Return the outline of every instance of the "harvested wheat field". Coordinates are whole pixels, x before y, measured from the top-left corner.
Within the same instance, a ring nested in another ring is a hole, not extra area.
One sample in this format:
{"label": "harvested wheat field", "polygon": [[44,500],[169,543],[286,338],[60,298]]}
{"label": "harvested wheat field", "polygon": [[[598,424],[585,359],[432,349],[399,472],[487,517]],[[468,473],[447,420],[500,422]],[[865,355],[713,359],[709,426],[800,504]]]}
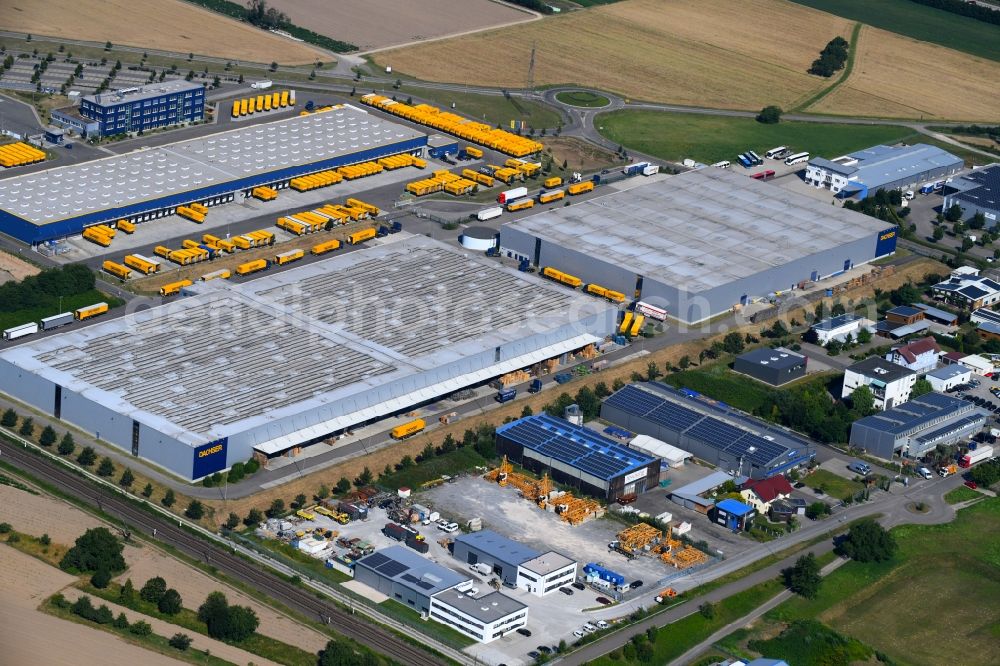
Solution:
{"label": "harvested wheat field", "polygon": [[197,54],[264,63],[300,64],[313,62],[319,57],[329,61],[329,55],[306,44],[278,36],[180,0],[144,0],[140,2],[125,0],[11,0],[3,5],[4,10],[0,15],[0,28],[33,34],[119,44],[183,53],[193,52]]}
{"label": "harvested wheat field", "polygon": [[20,258],[11,254],[0,251],[0,284],[9,280],[20,281],[26,277],[38,274],[41,270],[36,266],[27,262]]}
{"label": "harvested wheat field", "polygon": [[865,26],[861,32],[853,70],[848,80],[809,110],[826,113],[886,117],[962,120],[967,121],[1000,121],[1000,63],[979,58],[935,45]]}
{"label": "harvested wheat field", "polygon": [[780,0],[671,0],[630,0],[508,28],[379,53],[376,62],[424,79],[496,86],[524,87],[532,45],[536,44],[535,84],[586,84],[634,99],[723,108],[758,109],[773,102],[789,109],[829,83],[805,72],[822,47],[836,35],[850,36],[850,21]]}
{"label": "harvested wheat field", "polygon": [[172,557],[166,555],[152,546],[147,545],[142,548],[127,546],[124,553],[129,569],[116,579],[119,583],[131,578],[136,588],[140,588],[150,577],[162,576],[170,587],[174,588],[180,593],[185,607],[196,609],[211,591],[222,590],[231,603],[250,606],[254,609],[260,620],[259,632],[309,651],[318,651],[324,647],[328,639],[321,634],[303,626],[255,600]]}
{"label": "harvested wheat field", "polygon": [[338,0],[335,4],[324,0],[272,0],[269,4],[288,15],[292,22],[321,34],[356,45],[361,51],[428,40],[445,36],[532,20],[533,14],[489,0],[464,0],[457,2],[450,0]]}
{"label": "harvested wheat field", "polygon": [[83,534],[87,529],[103,525],[97,519],[65,502],[45,495],[36,495],[5,485],[0,485],[0,504],[3,508],[2,513],[3,521],[11,524],[15,530],[38,537],[47,533],[55,543],[72,545],[77,537]]}
{"label": "harvested wheat field", "polygon": [[0,643],[3,647],[3,663],[12,665],[35,664],[50,666],[78,666],[82,664],[100,664],[108,666],[133,666],[137,664],[156,666],[172,666],[180,662],[127,643],[103,631],[53,617],[36,610],[45,598],[74,582],[76,578],[6,545],[0,545],[0,622]]}

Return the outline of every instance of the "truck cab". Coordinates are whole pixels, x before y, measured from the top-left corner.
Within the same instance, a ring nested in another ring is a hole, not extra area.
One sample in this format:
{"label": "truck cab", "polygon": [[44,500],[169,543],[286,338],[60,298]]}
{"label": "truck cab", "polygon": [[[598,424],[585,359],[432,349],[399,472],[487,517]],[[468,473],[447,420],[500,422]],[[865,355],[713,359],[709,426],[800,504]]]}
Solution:
{"label": "truck cab", "polygon": [[501,390],[496,394],[495,399],[498,403],[505,403],[514,399],[517,393],[516,389],[512,388],[506,388]]}

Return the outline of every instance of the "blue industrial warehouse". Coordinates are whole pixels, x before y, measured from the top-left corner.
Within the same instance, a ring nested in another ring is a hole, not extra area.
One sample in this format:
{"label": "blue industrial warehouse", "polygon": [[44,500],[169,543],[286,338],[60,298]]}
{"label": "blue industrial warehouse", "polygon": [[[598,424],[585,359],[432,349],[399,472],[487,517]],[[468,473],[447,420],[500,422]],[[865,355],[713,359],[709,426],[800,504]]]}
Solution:
{"label": "blue industrial warehouse", "polygon": [[659,382],[628,385],[607,398],[602,406],[600,417],[634,432],[651,436],[678,447],[713,465],[732,472],[739,476],[744,474],[752,478],[767,478],[809,461],[815,454],[815,447],[811,442],[791,432],[751,417],[717,401],[712,401],[692,391],[675,389]]}
{"label": "blue industrial warehouse", "polygon": [[423,152],[428,138],[423,133],[376,117],[350,105],[340,105],[328,111],[279,120],[144,150],[0,180],[0,231],[27,243],[35,244],[80,234],[88,226],[124,219],[137,224],[176,213],[176,207],[196,202],[211,206],[225,203],[246,195],[258,185],[286,188],[291,178],[396,154]]}
{"label": "blue industrial warehouse", "polygon": [[497,451],[510,460],[536,472],[547,471],[556,481],[578,488],[583,492],[614,502],[624,495],[639,494],[656,486],[659,481],[660,463],[658,459],[626,447],[592,430],[546,414],[540,414],[523,418],[499,427],[496,434]]}
{"label": "blue industrial warehouse", "polygon": [[981,212],[984,217],[986,228],[994,228],[1000,221],[1000,164],[993,164],[952,180],[944,187],[944,201],[941,210],[946,210],[956,204],[962,208],[963,219],[968,219]]}
{"label": "blue industrial warehouse", "polygon": [[939,393],[928,393],[890,409],[861,419],[852,424],[850,435],[850,444],[881,458],[890,459],[897,455],[918,458],[940,445],[947,446],[968,438],[980,431],[987,423],[989,416],[986,411],[969,402]]}
{"label": "blue industrial warehouse", "polygon": [[897,229],[859,213],[820,202],[809,197],[718,168],[705,168],[673,176],[660,175],[617,183],[607,193],[567,207],[552,208],[501,226],[499,244],[501,254],[540,267],[551,267],[590,283],[636,298],[683,322],[696,323],[773,294],[797,289],[801,283],[825,278],[895,252]]}
{"label": "blue industrial warehouse", "polygon": [[925,144],[895,146],[879,145],[832,159],[817,157],[809,161],[804,177],[806,182],[819,188],[825,188],[840,196],[856,196],[863,199],[880,189],[887,190],[915,190],[921,185],[945,179],[957,173],[964,168],[964,160],[937,147]]}
{"label": "blue industrial warehouse", "polygon": [[297,453],[305,445],[327,440],[335,446],[340,433],[398,415],[466,388],[484,385],[500,376],[599,343],[614,331],[617,307],[435,241],[403,232],[369,247],[240,284],[216,280],[186,287],[180,300],[6,349],[0,356],[0,383],[10,395],[184,478],[199,479],[254,456],[263,461]]}

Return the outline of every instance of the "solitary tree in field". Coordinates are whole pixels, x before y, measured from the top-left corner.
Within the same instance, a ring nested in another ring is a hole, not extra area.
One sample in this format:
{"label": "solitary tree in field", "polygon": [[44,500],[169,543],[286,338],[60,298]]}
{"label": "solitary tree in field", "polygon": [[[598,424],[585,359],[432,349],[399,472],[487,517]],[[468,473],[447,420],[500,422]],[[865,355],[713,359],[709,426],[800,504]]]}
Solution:
{"label": "solitary tree in field", "polygon": [[111,50],[113,45],[112,44],[110,41],[107,41],[104,48],[105,51],[109,51]]}
{"label": "solitary tree in field", "polygon": [[897,546],[894,536],[872,519],[867,519],[853,525],[846,536],[838,543],[837,550],[838,554],[861,562],[879,562],[891,560],[895,553]]}
{"label": "solitary tree in field", "polygon": [[756,117],[757,121],[763,124],[776,124],[780,122],[783,111],[779,106],[771,105],[763,108]]}
{"label": "solitary tree in field", "polygon": [[90,528],[82,535],[76,539],[75,544],[66,554],[60,562],[60,568],[67,570],[73,569],[83,572],[93,572],[103,567],[114,574],[125,570],[125,562],[122,554],[123,546],[106,527]]}
{"label": "solitary tree in field", "polygon": [[816,597],[822,580],[820,576],[820,567],[815,557],[811,552],[797,559],[794,565],[781,571],[787,588],[791,591],[804,597],[811,599]]}

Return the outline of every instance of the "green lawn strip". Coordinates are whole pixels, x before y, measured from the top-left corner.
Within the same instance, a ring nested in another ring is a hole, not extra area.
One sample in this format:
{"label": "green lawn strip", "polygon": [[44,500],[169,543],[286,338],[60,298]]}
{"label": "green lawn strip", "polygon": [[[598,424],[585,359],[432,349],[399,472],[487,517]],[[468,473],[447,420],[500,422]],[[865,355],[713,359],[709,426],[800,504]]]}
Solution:
{"label": "green lawn strip", "polygon": [[401,604],[392,598],[378,604],[377,608],[384,614],[394,618],[445,644],[461,650],[478,642],[448,626],[432,620],[423,620],[418,612]]}
{"label": "green lawn strip", "polygon": [[303,575],[331,584],[336,584],[350,580],[349,576],[339,571],[326,567],[324,562],[310,556],[287,543],[272,539],[261,539],[251,533],[239,535],[240,542],[257,550],[263,550],[270,556],[280,561]]}
{"label": "green lawn strip", "polygon": [[690,158],[706,163],[712,163],[723,160],[734,162],[738,154],[748,149],[762,152],[779,145],[786,145],[797,151],[806,151],[814,155],[840,155],[879,144],[893,144],[903,140],[913,140],[915,136],[913,129],[890,124],[848,125],[830,123],[785,121],[775,124],[762,124],[751,118],[703,115],[641,110],[622,110],[600,114],[594,123],[604,137],[629,149],[672,161]]}
{"label": "green lawn strip", "polygon": [[[405,102],[410,95],[438,106],[447,111],[462,115],[493,126],[499,125],[504,129],[510,129],[510,120],[524,120],[529,127],[553,129],[561,124],[562,118],[558,111],[546,104],[513,97],[507,98],[501,95],[487,95],[476,93],[409,86],[404,85],[396,91],[390,86],[384,86],[382,93],[388,96],[395,95],[397,99]],[[455,108],[450,107],[454,102]]]}
{"label": "green lawn strip", "polygon": [[779,635],[766,640],[750,640],[749,647],[760,652],[798,666],[826,666],[833,663],[865,663],[875,656],[872,648],[855,639],[843,636],[820,622],[813,620],[799,620],[788,627]]}
{"label": "green lawn strip", "polygon": [[827,96],[847,80],[852,72],[854,65],[859,36],[862,25],[861,23],[855,23],[852,31],[848,53],[848,57],[844,68],[839,77],[829,86],[818,92],[808,99],[794,108],[795,111],[805,110],[814,105]]}
{"label": "green lawn strip", "polygon": [[83,293],[63,297],[61,303],[61,309],[58,298],[52,298],[50,302],[45,304],[9,312],[0,312],[0,330],[28,323],[37,322],[43,318],[103,301],[108,303],[110,307],[117,307],[125,302],[120,299],[110,296],[95,289]]}
{"label": "green lawn strip", "polygon": [[[1000,28],[978,20],[904,0],[791,0],[796,3],[902,35],[995,61],[1000,61]],[[817,50],[823,47],[818,43]]]}
{"label": "green lawn strip", "polygon": [[[729,597],[715,604],[715,616],[709,620],[698,611],[658,630],[654,647],[654,657],[649,663],[664,664],[676,658],[699,643],[724,626],[743,617],[782,591],[785,587],[776,579],[756,585]],[[615,659],[610,655],[605,655],[588,663],[594,666],[604,666],[640,664],[639,660],[623,658]]]}
{"label": "green lawn strip", "polygon": [[964,486],[960,486],[949,492],[943,497],[948,504],[956,504],[985,497],[977,491]]}
{"label": "green lawn strip", "polygon": [[[135,611],[164,621],[202,635],[208,635],[206,627],[197,617],[197,612],[185,607],[177,615],[169,615],[161,613],[154,604],[137,598],[133,603],[125,603],[120,597],[120,584],[113,582],[105,589],[96,589],[87,582],[82,581],[76,586],[91,596],[115,603]],[[316,659],[315,654],[260,633],[255,633],[243,642],[222,641],[257,655],[288,666],[314,666]],[[133,581],[137,588],[141,587],[143,581]]]}
{"label": "green lawn strip", "polygon": [[[453,476],[478,466],[485,465],[488,461],[479,454],[473,446],[464,446],[453,451],[427,460],[406,469],[395,471],[392,475],[378,478],[377,485],[384,488],[395,489],[406,487],[416,490],[424,483],[438,479],[443,475]],[[372,470],[376,473],[380,470]]]}
{"label": "green lawn strip", "polygon": [[610,104],[610,100],[606,97],[599,94],[587,91],[563,91],[556,94],[556,99],[563,103],[578,107],[589,108],[597,108],[606,106]]}
{"label": "green lawn strip", "polygon": [[841,500],[851,496],[864,489],[863,484],[840,476],[824,469],[817,469],[801,479],[809,488],[820,489],[826,494]]}
{"label": "green lawn strip", "polygon": [[195,664],[202,664],[210,666],[230,666],[231,662],[212,655],[206,651],[194,649],[179,650],[170,646],[168,642],[168,638],[154,633],[147,636],[137,636],[125,628],[118,628],[111,624],[102,625],[83,618],[75,614],[71,610],[56,607],[49,598],[38,608],[43,612],[56,617],[110,633],[114,634],[129,643],[157,653],[165,655],[171,658]]}
{"label": "green lawn strip", "polygon": [[[900,548],[890,563],[868,563],[848,562],[825,578],[817,597],[813,601],[795,596],[766,614],[767,619],[784,623],[802,619],[819,619],[841,633],[854,637],[904,663],[951,663],[958,648],[965,663],[990,663],[995,652],[1000,610],[995,601],[1000,595],[1000,498],[989,498],[960,511],[953,522],[941,525],[905,525],[892,529]],[[897,612],[901,607],[908,610],[903,615]]]}

